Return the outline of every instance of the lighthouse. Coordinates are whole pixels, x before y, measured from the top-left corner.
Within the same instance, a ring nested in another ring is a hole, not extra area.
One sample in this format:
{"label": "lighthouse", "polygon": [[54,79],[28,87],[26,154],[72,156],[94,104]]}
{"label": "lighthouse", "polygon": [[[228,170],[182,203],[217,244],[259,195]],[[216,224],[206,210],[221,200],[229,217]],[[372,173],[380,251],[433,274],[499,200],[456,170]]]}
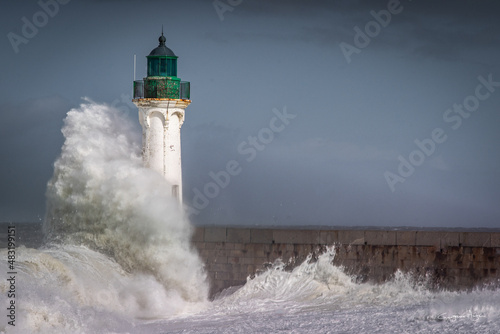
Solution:
{"label": "lighthouse", "polygon": [[142,152],[144,165],[160,173],[170,183],[172,196],[176,198],[182,205],[182,175],[180,130],[184,121],[185,109],[191,102],[190,97],[190,82],[182,81],[177,75],[177,57],[171,49],[166,46],[166,40],[162,31],[158,47],[152,50],[147,57],[147,77],[142,80],[134,80],[134,103],[139,109],[139,121],[142,127]]}

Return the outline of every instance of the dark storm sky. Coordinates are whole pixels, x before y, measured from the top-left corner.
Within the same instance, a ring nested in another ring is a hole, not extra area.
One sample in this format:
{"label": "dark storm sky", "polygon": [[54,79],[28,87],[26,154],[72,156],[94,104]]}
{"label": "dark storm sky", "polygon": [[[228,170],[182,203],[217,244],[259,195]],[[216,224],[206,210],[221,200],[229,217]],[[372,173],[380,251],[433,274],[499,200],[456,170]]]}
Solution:
{"label": "dark storm sky", "polygon": [[[63,142],[60,129],[67,110],[80,104],[83,96],[121,108],[136,124],[137,136],[141,136],[135,106],[130,103],[133,74],[133,55],[137,54],[137,79],[145,75],[145,57],[155,46],[163,23],[168,46],[178,55],[178,75],[191,83],[191,99],[182,131],[184,203],[198,209],[191,221],[208,224],[483,227],[500,227],[500,109],[500,6],[498,1],[235,1],[46,1],[11,2],[3,8],[0,23],[2,38],[0,121],[0,221],[39,221],[45,214],[45,187]],[[230,177],[229,184],[217,187],[211,176],[226,168],[227,162],[238,161],[241,172]],[[36,32],[24,26],[37,23]]]}

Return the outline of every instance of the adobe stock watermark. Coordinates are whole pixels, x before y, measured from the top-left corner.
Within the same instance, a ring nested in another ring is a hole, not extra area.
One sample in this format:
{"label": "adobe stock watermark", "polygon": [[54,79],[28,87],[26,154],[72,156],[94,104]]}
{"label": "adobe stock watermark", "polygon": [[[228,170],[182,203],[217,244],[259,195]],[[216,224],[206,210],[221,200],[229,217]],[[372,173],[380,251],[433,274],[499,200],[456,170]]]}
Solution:
{"label": "adobe stock watermark", "polygon": [[353,40],[353,45],[342,41],[339,46],[348,64],[350,64],[352,60],[351,58],[354,53],[358,54],[369,45],[372,39],[376,37],[381,33],[382,29],[387,27],[391,21],[393,15],[399,14],[404,10],[399,0],[389,0],[387,4],[387,9],[383,9],[377,12],[373,10],[369,12],[374,19],[366,23],[364,27],[364,32],[359,26],[355,26],[353,29],[355,33]]}
{"label": "adobe stock watermark", "polygon": [[15,53],[19,53],[19,46],[22,44],[26,44],[38,34],[39,30],[47,25],[50,19],[55,17],[59,13],[60,5],[64,5],[70,2],[72,0],[39,0],[37,3],[41,9],[32,15],[31,20],[24,16],[21,18],[22,24],[20,34],[13,32],[8,32],[7,37]]}
{"label": "adobe stock watermark", "polygon": [[[246,140],[239,143],[237,147],[237,151],[244,159],[248,163],[254,161],[260,152],[273,142],[275,138],[275,134],[280,133],[284,130],[297,115],[288,113],[285,105],[281,111],[276,108],[272,109],[273,116],[270,120],[266,127],[261,128],[256,135],[249,135]],[[197,215],[209,205],[210,201],[218,196],[222,190],[228,186],[233,178],[240,174],[243,170],[242,163],[236,159],[226,161],[225,169],[216,172],[210,171],[208,174],[211,180],[205,183],[201,190],[197,188],[193,188],[194,196],[192,200],[192,207],[187,207],[187,211],[190,216],[192,214]]]}
{"label": "adobe stock watermark", "polygon": [[[391,191],[396,191],[395,186],[399,183],[404,183],[415,171],[416,167],[421,166],[427,158],[433,155],[436,151],[438,145],[443,143],[447,140],[448,136],[443,128],[438,127],[432,130],[429,137],[422,140],[417,139],[413,140],[417,148],[408,154],[407,159],[401,155],[398,156],[399,164],[397,168],[397,173],[389,171],[384,171],[384,177]],[[451,129],[456,130],[460,128],[464,120],[470,117],[472,113],[479,109],[481,101],[487,100],[495,91],[497,87],[500,87],[500,81],[494,81],[491,73],[486,78],[482,76],[476,77],[479,82],[475,89],[474,93],[464,98],[462,104],[455,103],[452,108],[445,110],[443,114],[443,121],[449,125]]]}
{"label": "adobe stock watermark", "polygon": [[239,6],[243,1],[244,0],[214,0],[212,4],[221,22],[222,21],[224,20],[224,13],[229,11],[229,13],[233,11],[235,7]]}

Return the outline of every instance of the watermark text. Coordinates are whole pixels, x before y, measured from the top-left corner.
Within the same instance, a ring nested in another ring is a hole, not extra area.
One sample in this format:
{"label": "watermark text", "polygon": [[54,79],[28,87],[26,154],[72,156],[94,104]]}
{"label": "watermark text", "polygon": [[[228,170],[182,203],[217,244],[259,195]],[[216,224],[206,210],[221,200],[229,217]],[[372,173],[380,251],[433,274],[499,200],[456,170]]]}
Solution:
{"label": "watermark text", "polygon": [[243,1],[244,0],[214,0],[212,4],[221,22],[222,21],[224,20],[224,13],[233,11],[235,7],[239,6]]}
{"label": "watermark text", "polygon": [[22,24],[20,34],[11,31],[6,35],[15,53],[19,53],[20,49],[19,48],[21,44],[28,44],[38,33],[40,29],[46,26],[52,17],[53,18],[59,13],[60,5],[64,5],[70,2],[72,0],[39,0],[37,3],[41,9],[32,15],[31,19],[25,16],[21,17]]}
{"label": "watermark text", "polygon": [[[276,108],[272,109],[273,116],[266,127],[261,128],[255,135],[248,136],[247,139],[238,144],[237,150],[240,155],[245,158],[245,162],[252,162],[258,156],[259,152],[263,151],[267,146],[273,142],[275,138],[275,134],[282,132],[297,115],[288,113],[286,106],[281,111]],[[231,179],[240,174],[243,170],[242,163],[236,159],[232,159],[227,162],[224,169],[217,172],[210,171],[208,174],[211,180],[204,184],[201,189],[193,188],[194,196],[192,200],[192,207],[188,207],[188,213],[197,215],[209,205],[210,201],[219,195],[222,189],[226,188],[230,183]]]}
{"label": "watermark text", "polygon": [[[398,157],[399,164],[397,168],[397,172],[385,171],[384,177],[391,191],[395,192],[397,183],[404,183],[415,171],[416,167],[421,166],[425,161],[429,157],[435,153],[438,145],[443,143],[449,138],[444,128],[438,127],[431,131],[429,137],[422,140],[415,139],[414,142],[417,148],[408,154],[407,157],[400,155]],[[456,103],[450,108],[444,111],[443,116],[443,121],[451,127],[451,129],[456,130],[462,126],[463,120],[469,118],[473,113],[479,109],[481,101],[487,100],[495,91],[500,85],[500,81],[494,81],[490,73],[486,78],[482,76],[477,77],[479,83],[475,88],[474,93],[466,97],[460,105]]]}
{"label": "watermark text", "polygon": [[16,269],[16,227],[9,224],[7,232],[7,265],[8,270],[6,274],[8,278],[6,279],[8,283],[7,290],[7,297],[8,303],[7,312],[8,324],[15,327],[16,315],[16,277],[17,273],[15,267]]}

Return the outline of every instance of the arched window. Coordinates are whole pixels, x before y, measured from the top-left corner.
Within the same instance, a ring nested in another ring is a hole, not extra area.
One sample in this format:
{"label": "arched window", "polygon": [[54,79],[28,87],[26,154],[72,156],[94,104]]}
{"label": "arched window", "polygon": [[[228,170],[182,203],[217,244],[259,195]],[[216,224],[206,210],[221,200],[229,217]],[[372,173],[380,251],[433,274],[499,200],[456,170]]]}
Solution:
{"label": "arched window", "polygon": [[172,197],[177,198],[179,198],[179,185],[173,185],[172,188]]}

